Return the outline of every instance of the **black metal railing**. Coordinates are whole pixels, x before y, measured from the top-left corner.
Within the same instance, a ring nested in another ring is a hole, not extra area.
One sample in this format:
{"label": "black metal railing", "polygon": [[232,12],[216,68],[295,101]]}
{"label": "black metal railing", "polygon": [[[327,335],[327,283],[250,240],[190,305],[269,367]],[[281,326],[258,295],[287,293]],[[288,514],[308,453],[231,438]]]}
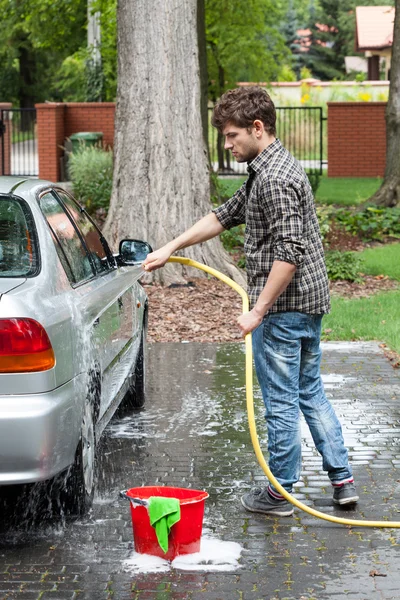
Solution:
{"label": "black metal railing", "polygon": [[[317,172],[321,174],[326,161],[325,153],[326,149],[326,119],[323,115],[323,107],[276,107],[277,119],[276,126],[277,136],[283,144],[303,166],[308,171]],[[221,174],[247,174],[247,163],[239,163],[231,156],[229,151],[223,150],[224,138],[210,125],[209,130],[209,155],[213,170]],[[209,108],[210,117],[213,109]]]}
{"label": "black metal railing", "polygon": [[36,110],[33,108],[24,108],[20,109],[0,109],[0,175],[38,176],[38,160],[36,126]]}

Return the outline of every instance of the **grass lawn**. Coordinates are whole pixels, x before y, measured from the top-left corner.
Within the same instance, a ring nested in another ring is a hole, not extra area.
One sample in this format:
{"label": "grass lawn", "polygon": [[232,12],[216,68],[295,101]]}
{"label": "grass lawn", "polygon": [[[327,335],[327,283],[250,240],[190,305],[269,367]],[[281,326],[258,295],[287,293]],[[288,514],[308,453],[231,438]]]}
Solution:
{"label": "grass lawn", "polygon": [[329,178],[324,175],[321,179],[316,195],[316,201],[320,204],[347,206],[352,206],[357,205],[367,200],[372,194],[376,192],[380,185],[382,180],[381,178]]}
{"label": "grass lawn", "polygon": [[375,295],[369,298],[361,298],[352,300],[335,297],[332,298],[332,312],[324,317],[323,324],[323,340],[327,341],[334,340],[344,340],[348,341],[361,340],[375,340],[384,342],[399,354],[400,352],[400,313],[399,309],[400,301],[400,290]]}
{"label": "grass lawn", "polygon": [[378,275],[383,274],[400,281],[400,243],[393,243],[366,249],[361,253],[362,263],[362,271],[367,274],[372,275]]}
{"label": "grass lawn", "polygon": [[[367,200],[380,186],[382,178],[329,178],[326,176],[321,176],[320,183],[316,195],[316,203],[329,205],[333,204],[343,206],[355,206]],[[218,180],[223,194],[230,197],[241,185],[245,181],[246,177],[227,178],[219,176]]]}

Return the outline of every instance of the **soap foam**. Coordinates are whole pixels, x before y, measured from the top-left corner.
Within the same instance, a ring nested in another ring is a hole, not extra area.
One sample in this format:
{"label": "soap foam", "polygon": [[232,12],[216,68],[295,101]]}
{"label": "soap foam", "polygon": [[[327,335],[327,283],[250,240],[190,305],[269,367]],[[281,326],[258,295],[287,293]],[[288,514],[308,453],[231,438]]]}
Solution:
{"label": "soap foam", "polygon": [[123,563],[124,570],[134,573],[166,572],[171,569],[197,571],[234,571],[240,567],[239,560],[243,547],[235,542],[229,542],[207,537],[202,537],[201,542],[200,552],[186,555],[179,556],[170,562],[162,558],[146,554],[140,554],[135,552],[127,559]]}

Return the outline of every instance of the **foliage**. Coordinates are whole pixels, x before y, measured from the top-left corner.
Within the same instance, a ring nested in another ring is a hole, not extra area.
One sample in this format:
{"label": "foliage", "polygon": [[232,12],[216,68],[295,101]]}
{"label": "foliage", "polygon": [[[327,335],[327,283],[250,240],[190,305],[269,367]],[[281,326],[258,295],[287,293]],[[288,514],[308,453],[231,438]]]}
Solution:
{"label": "foliage", "polygon": [[243,268],[245,267],[245,259],[243,247],[244,245],[244,235],[245,225],[240,225],[234,227],[229,230],[223,231],[220,236],[224,249],[230,253],[236,255],[237,260],[236,261],[238,267]]}
{"label": "foliage", "polygon": [[306,67],[305,66],[301,68],[300,76],[301,80],[309,79],[312,78],[312,74],[310,70]]}
{"label": "foliage", "polygon": [[[302,52],[301,41],[299,38],[298,31],[300,27],[298,17],[298,13],[293,0],[289,0],[288,8],[281,26],[281,32],[284,37],[286,46],[290,50],[292,57],[292,69],[283,67],[278,81],[295,81],[301,77],[300,73],[304,63],[304,53]],[[281,78],[286,74],[287,77],[291,73],[293,73],[293,79],[289,78]]]}
{"label": "foliage", "polygon": [[342,224],[346,230],[361,237],[365,240],[378,240],[382,241],[388,236],[400,239],[400,208],[387,208],[385,207],[379,208],[374,205],[365,207],[363,210],[359,211],[340,209],[336,211],[335,216],[338,222]]}
{"label": "foliage", "polygon": [[222,177],[218,177],[218,183],[220,194],[220,202],[222,202],[227,199],[228,199],[239,189],[246,179],[246,177],[241,177],[230,178]]}
{"label": "foliage", "polygon": [[314,196],[316,194],[320,184],[321,176],[319,170],[313,169],[309,169],[311,170],[307,170],[307,174]]}
{"label": "foliage", "polygon": [[313,5],[310,11],[310,19],[307,27],[311,30],[310,40],[311,44],[305,58],[306,64],[316,78],[323,80],[340,79],[344,73],[344,56],[341,51],[343,43],[341,32],[338,28],[338,20],[340,12],[344,5],[350,2],[350,0],[319,0],[319,7],[317,8]]}
{"label": "foliage", "polygon": [[243,249],[244,241],[244,225],[240,225],[232,228],[228,230],[226,230],[221,234],[221,238],[224,246],[226,250],[231,251],[239,249]]}
{"label": "foliage", "polygon": [[86,52],[79,51],[64,59],[57,73],[58,81],[58,87],[59,99],[65,102],[78,102],[86,100],[87,83],[86,80],[86,60],[87,56]]}
{"label": "foliage", "polygon": [[329,279],[332,280],[347,280],[353,282],[358,282],[362,281],[360,276],[361,266],[361,258],[356,252],[327,251],[325,257],[327,270]]}
{"label": "foliage", "polygon": [[332,214],[332,210],[330,207],[322,206],[317,206],[316,209],[319,225],[321,236],[323,241],[325,240],[327,235],[331,230]]}
{"label": "foliage", "polygon": [[289,66],[287,65],[283,65],[277,77],[277,81],[282,82],[293,82],[297,80],[296,74],[294,70]]}
{"label": "foliage", "polygon": [[102,100],[103,94],[103,86],[104,82],[103,75],[102,65],[94,62],[92,58],[87,59],[85,72],[86,72],[87,87],[86,94],[86,100],[89,102],[98,102]]}
{"label": "foliage", "polygon": [[77,152],[69,154],[69,164],[68,166],[74,192],[77,197],[85,206],[89,213],[93,214],[100,208],[108,210],[112,188],[113,166],[113,157],[112,152],[104,150],[97,146],[86,146],[82,145]]}
{"label": "foliage", "polygon": [[52,99],[52,87],[56,88],[57,82],[56,74],[65,58],[75,53],[85,41],[86,11],[86,0],[61,0],[54,2],[47,0],[0,0],[0,12],[2,17],[0,21],[0,82],[7,82],[7,99],[22,106],[32,106],[34,102]]}
{"label": "foliage", "polygon": [[271,81],[277,77],[280,65],[288,54],[283,37],[276,28],[276,23],[281,17],[280,6],[272,0],[249,0],[245,3],[241,0],[206,0],[206,33],[207,55],[209,78],[209,98],[214,101],[228,88],[235,86],[237,81]]}

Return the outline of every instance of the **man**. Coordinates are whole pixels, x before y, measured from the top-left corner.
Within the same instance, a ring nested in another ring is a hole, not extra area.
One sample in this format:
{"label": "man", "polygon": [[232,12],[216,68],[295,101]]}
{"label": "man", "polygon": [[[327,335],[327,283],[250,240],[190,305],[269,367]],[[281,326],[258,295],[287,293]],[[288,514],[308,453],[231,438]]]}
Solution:
{"label": "man", "polygon": [[[246,87],[227,91],[214,108],[212,123],[225,137],[225,149],[230,150],[238,162],[247,162],[249,177],[232,198],[202,219],[180,236],[146,258],[144,265],[148,272],[164,265],[172,254],[178,250],[207,240],[236,225],[246,223],[245,252],[251,310],[237,319],[243,336],[252,332],[255,366],[265,405],[268,434],[269,466],[276,479],[289,493],[301,475],[300,409],[304,414],[315,444],[323,459],[323,465],[334,487],[333,501],[339,505],[354,504],[358,500],[340,424],[332,407],[325,395],[320,375],[320,337],[322,316],[330,310],[329,290],[323,250],[311,187],[302,167],[281,144],[275,136],[276,113],[273,103],[265,91],[257,87]],[[281,516],[293,515],[293,507],[270,485],[263,489],[257,488],[242,496],[242,504],[248,511]]]}

